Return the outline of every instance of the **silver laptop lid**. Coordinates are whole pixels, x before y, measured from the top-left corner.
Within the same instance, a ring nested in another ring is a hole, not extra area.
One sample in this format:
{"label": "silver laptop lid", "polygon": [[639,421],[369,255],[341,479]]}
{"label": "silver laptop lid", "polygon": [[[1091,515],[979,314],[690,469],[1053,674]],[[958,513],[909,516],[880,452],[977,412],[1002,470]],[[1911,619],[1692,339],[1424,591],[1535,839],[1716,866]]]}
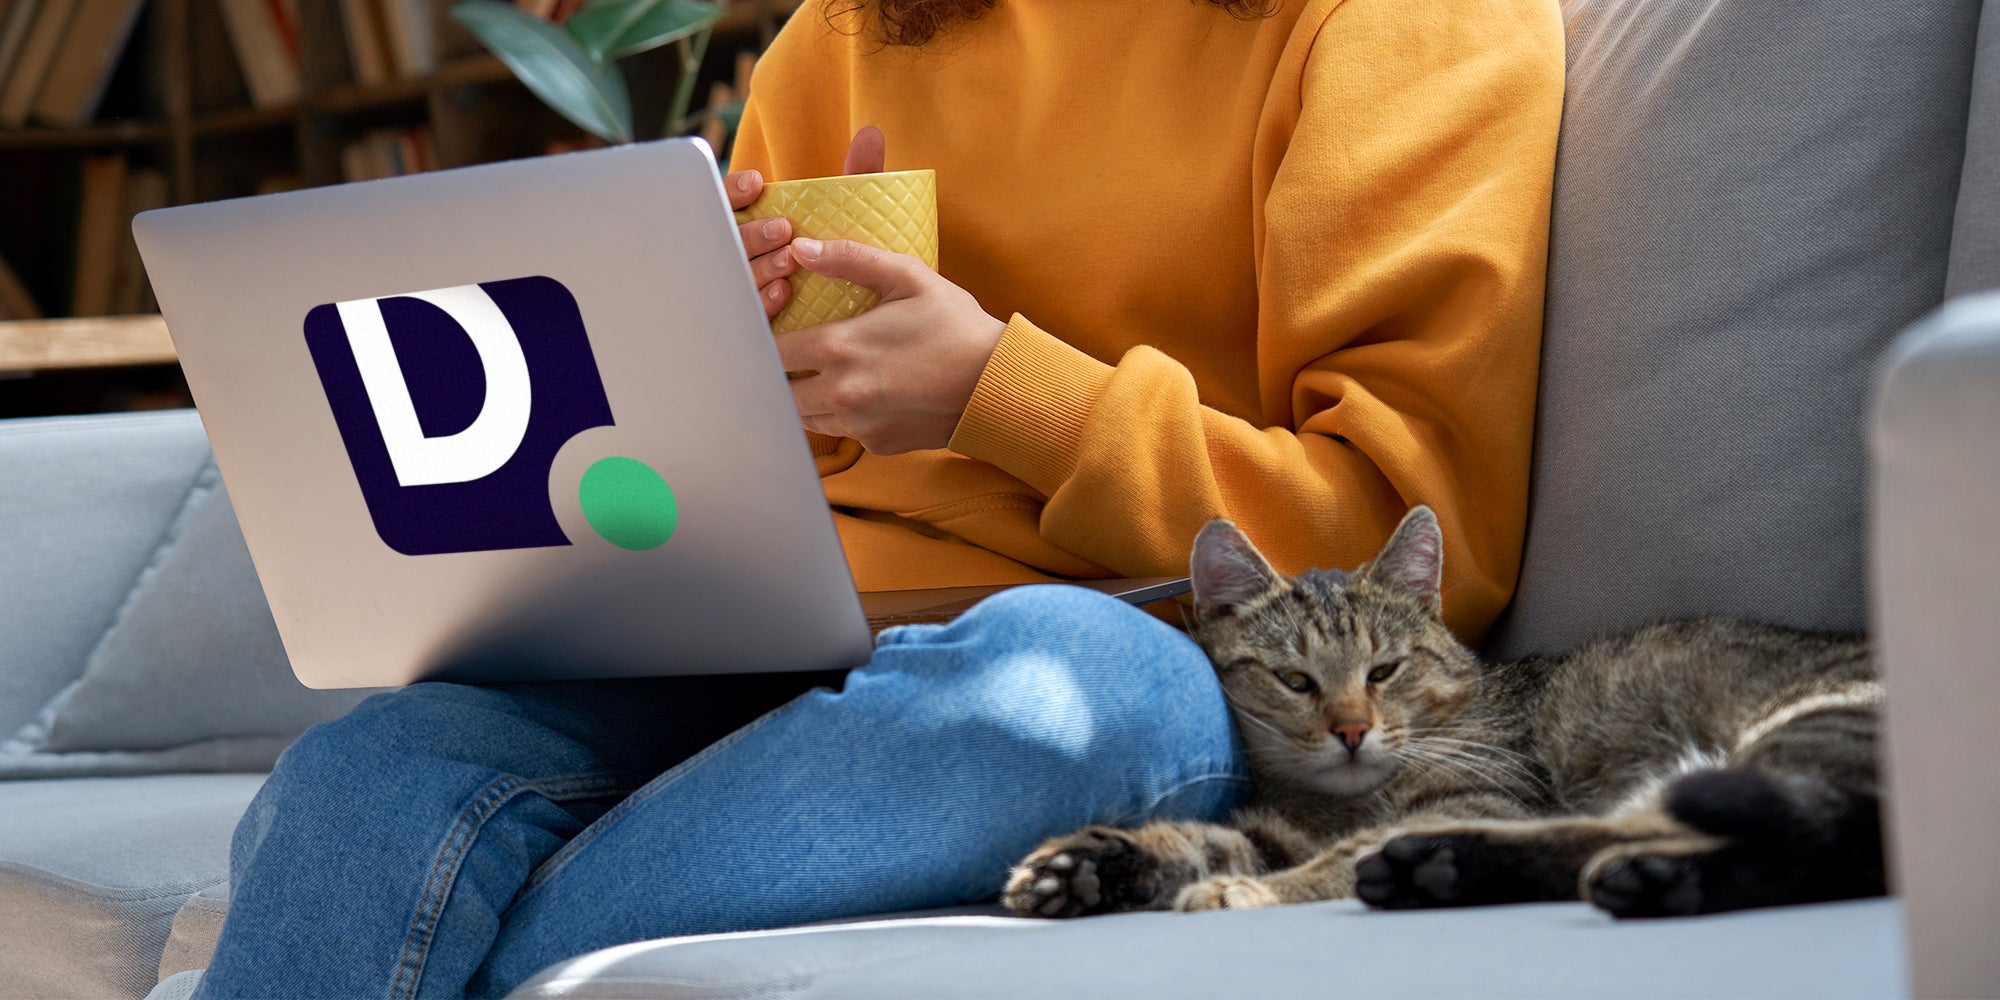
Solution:
{"label": "silver laptop lid", "polygon": [[433,677],[483,681],[837,668],[865,662],[871,641],[709,149],[697,140],[676,140],[145,213],[134,221],[135,234],[292,665],[310,687],[380,686]]}

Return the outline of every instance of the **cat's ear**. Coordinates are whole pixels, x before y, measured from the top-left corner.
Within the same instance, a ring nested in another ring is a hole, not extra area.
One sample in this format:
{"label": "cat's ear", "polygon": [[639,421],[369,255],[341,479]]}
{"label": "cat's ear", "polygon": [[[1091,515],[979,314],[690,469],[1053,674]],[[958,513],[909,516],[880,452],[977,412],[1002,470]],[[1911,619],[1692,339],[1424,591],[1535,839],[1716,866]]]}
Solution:
{"label": "cat's ear", "polygon": [[1418,505],[1409,511],[1375,560],[1365,570],[1362,576],[1379,586],[1412,599],[1435,613],[1441,606],[1441,581],[1443,550],[1441,529],[1433,512],[1426,505]]}
{"label": "cat's ear", "polygon": [[1190,560],[1190,569],[1197,619],[1207,620],[1264,595],[1281,586],[1281,577],[1242,532],[1228,519],[1216,518],[1205,525],[1196,538]]}

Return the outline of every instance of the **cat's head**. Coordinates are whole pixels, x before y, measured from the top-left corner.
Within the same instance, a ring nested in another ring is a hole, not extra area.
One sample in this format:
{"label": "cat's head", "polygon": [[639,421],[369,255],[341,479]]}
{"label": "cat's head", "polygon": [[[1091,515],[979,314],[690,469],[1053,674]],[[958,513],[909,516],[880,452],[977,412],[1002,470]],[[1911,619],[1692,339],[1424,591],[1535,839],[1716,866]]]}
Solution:
{"label": "cat's head", "polygon": [[1191,560],[1196,616],[1194,635],[1215,666],[1253,760],[1264,777],[1342,797],[1361,795],[1380,787],[1406,763],[1408,740],[1449,724],[1466,707],[1479,682],[1477,658],[1457,641],[1441,619],[1442,534],[1433,512],[1421,505],[1410,511],[1377,557],[1354,573],[1317,569],[1289,578],[1277,573],[1242,532],[1226,519],[1211,521],[1198,535]]}

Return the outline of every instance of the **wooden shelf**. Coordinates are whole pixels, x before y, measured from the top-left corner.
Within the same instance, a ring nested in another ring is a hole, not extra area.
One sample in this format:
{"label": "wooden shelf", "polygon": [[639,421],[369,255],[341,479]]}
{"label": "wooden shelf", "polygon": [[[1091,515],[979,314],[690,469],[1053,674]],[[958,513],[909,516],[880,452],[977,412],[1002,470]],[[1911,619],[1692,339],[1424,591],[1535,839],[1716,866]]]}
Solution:
{"label": "wooden shelf", "polygon": [[191,126],[194,136],[203,137],[225,135],[291,126],[298,116],[298,107],[291,105],[267,108],[247,108],[207,114],[194,119]]}
{"label": "wooden shelf", "polygon": [[0,149],[36,149],[150,145],[167,141],[170,133],[167,125],[158,122],[124,121],[101,124],[78,129],[36,128],[0,130]]}
{"label": "wooden shelf", "polygon": [[177,359],[163,319],[158,315],[74,318],[0,322],[0,374],[103,367],[173,364]]}

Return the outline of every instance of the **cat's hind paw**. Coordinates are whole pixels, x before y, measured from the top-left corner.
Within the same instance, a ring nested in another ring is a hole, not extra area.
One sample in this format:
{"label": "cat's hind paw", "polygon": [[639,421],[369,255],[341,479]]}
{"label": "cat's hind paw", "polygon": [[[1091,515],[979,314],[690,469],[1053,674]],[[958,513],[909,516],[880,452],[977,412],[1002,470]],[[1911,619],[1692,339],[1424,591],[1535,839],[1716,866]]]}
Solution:
{"label": "cat's hind paw", "polygon": [[1060,918],[1152,908],[1160,883],[1158,862],[1132,841],[1130,832],[1110,827],[1092,826],[1044,843],[1013,869],[1002,896],[1003,905],[1019,915]]}
{"label": "cat's hind paw", "polygon": [[1236,875],[1225,875],[1206,879],[1188,886],[1181,891],[1174,902],[1174,909],[1183,912],[1229,909],[1250,909],[1280,905],[1283,901],[1270,885],[1258,878]]}

